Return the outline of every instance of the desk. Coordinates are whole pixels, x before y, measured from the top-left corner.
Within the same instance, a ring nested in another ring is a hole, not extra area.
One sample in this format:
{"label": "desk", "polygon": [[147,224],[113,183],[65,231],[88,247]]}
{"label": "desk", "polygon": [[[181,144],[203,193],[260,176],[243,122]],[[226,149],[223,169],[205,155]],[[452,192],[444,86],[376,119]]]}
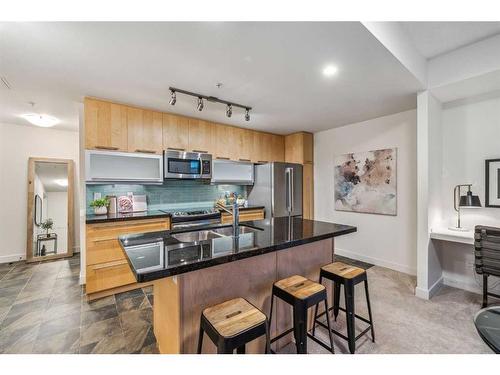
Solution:
{"label": "desk", "polygon": [[434,228],[431,230],[430,237],[431,239],[442,240],[446,241],[466,244],[473,245],[474,243],[474,232],[472,229],[467,231],[456,231],[446,228]]}

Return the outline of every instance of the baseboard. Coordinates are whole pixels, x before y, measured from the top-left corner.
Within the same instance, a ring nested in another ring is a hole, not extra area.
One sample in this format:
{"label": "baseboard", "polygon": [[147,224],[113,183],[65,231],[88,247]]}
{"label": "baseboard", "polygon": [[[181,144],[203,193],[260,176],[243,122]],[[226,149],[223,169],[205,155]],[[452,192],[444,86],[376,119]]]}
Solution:
{"label": "baseboard", "polygon": [[17,262],[18,261],[23,260],[26,258],[25,254],[14,254],[10,255],[0,256],[0,264],[5,263]]}
{"label": "baseboard", "polygon": [[443,277],[440,277],[428,290],[426,289],[421,288],[417,286],[415,289],[415,295],[420,298],[425,299],[430,299],[437,293],[444,283],[444,281]]}
{"label": "baseboard", "polygon": [[[452,278],[444,277],[444,285],[456,288],[461,289],[474,293],[482,295],[482,287],[472,280],[470,282],[462,280],[457,280]],[[492,276],[490,276],[489,287],[489,292],[494,292],[492,293],[500,294],[500,288],[498,282],[499,279]]]}
{"label": "baseboard", "polygon": [[335,248],[335,254],[348,257],[353,259],[362,261],[373,264],[379,266],[387,268],[404,273],[412,275],[416,275],[416,269],[400,264],[364,255],[347,250]]}

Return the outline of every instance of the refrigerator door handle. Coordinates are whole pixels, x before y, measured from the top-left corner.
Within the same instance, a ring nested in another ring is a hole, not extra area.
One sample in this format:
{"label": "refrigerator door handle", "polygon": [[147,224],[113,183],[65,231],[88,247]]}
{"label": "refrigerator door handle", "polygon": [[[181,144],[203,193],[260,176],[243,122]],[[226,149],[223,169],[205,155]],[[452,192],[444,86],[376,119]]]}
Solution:
{"label": "refrigerator door handle", "polygon": [[285,168],[286,193],[286,209],[290,215],[293,210],[293,169],[291,168]]}
{"label": "refrigerator door handle", "polygon": [[293,213],[294,211],[294,169],[292,168],[290,168],[290,208],[290,212]]}

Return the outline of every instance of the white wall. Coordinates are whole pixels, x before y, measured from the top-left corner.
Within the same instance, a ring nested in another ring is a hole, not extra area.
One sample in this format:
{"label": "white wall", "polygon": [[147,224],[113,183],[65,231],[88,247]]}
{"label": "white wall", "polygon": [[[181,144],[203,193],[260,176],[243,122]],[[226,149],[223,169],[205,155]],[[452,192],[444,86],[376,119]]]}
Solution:
{"label": "white wall", "polygon": [[[500,98],[496,97],[477,102],[444,108],[442,116],[443,138],[442,148],[443,162],[441,194],[441,207],[443,214],[443,226],[453,226],[456,222],[456,213],[453,209],[452,191],[455,185],[460,184],[473,183],[473,193],[479,195],[483,208],[468,210],[462,210],[461,221],[464,227],[473,228],[478,224],[490,225],[500,227],[500,208],[485,208],[485,159],[500,158]],[[473,249],[472,245],[456,244],[443,241],[441,245],[440,258],[443,274],[444,283],[462,288],[479,292],[481,288],[473,267],[474,261]],[[492,285],[500,279],[490,278]]]}
{"label": "white wall", "polygon": [[[78,176],[79,149],[78,132],[67,131],[10,124],[0,124],[0,208],[0,236],[2,243],[0,250],[0,263],[24,259],[26,254],[27,190],[28,157],[46,157],[71,159],[75,162],[76,176]],[[79,211],[78,184],[75,184],[75,247],[79,247]]]}
{"label": "white wall", "polygon": [[68,192],[47,192],[47,217],[53,219],[54,227],[51,231],[52,233],[56,233],[58,237],[57,241],[58,253],[65,253],[68,249],[67,225],[68,221]]}
{"label": "white wall", "polygon": [[[416,110],[412,110],[316,133],[314,134],[315,219],[358,226],[358,232],[335,239],[335,251],[339,254],[412,274],[416,274],[416,126]],[[334,156],[341,154],[396,147],[398,151],[397,170],[398,212],[397,216],[390,216],[334,211]]]}

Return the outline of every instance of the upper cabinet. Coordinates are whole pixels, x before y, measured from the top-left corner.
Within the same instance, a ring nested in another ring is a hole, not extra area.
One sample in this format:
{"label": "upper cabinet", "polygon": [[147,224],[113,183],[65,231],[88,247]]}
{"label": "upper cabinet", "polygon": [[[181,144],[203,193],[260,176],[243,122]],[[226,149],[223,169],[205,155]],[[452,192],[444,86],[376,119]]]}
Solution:
{"label": "upper cabinet", "polygon": [[236,138],[238,136],[236,128],[230,126],[219,124],[215,124],[214,127],[215,146],[212,153],[214,159],[231,160],[236,159],[238,146],[237,145],[238,142]]}
{"label": "upper cabinet", "polygon": [[286,162],[296,163],[303,164],[309,163],[313,163],[313,134],[305,132],[298,132],[285,136],[285,158]]}
{"label": "upper cabinet", "polygon": [[210,122],[202,120],[189,118],[188,123],[188,147],[189,151],[199,152],[204,153],[213,153],[214,149],[214,124]]}
{"label": "upper cabinet", "polygon": [[127,151],[127,107],[122,105],[86,98],[84,103],[85,113],[85,148],[88,149],[114,150],[119,151]]}
{"label": "upper cabinet", "polygon": [[155,153],[162,153],[163,149],[163,119],[162,113],[153,111],[145,110],[137,108],[127,107],[128,139],[128,151],[132,152]]}
{"label": "upper cabinet", "polygon": [[271,147],[272,145],[271,153],[271,157],[272,161],[283,162],[285,161],[285,140],[284,136],[280,135],[274,135],[273,133],[271,140],[272,140]]}
{"label": "upper cabinet", "polygon": [[163,113],[163,147],[165,150],[170,149],[174,149],[180,151],[188,151],[189,143],[189,136],[188,132],[189,128],[189,119],[186,117],[170,114]]}

